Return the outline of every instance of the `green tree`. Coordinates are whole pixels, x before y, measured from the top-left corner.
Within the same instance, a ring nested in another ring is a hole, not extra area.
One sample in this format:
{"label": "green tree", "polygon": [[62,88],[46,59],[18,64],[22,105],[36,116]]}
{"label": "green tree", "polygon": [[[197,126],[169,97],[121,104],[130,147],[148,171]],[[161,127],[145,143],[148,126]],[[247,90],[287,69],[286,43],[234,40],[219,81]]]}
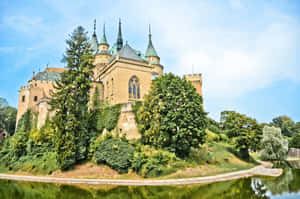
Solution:
{"label": "green tree", "polygon": [[298,134],[294,134],[294,136],[293,136],[289,145],[290,148],[300,148],[300,133],[296,133]]}
{"label": "green tree", "polygon": [[6,129],[5,130],[11,135],[13,134],[15,130],[16,118],[17,110],[15,108],[8,106],[3,106],[0,101],[0,130]]}
{"label": "green tree", "polygon": [[191,147],[199,147],[199,144],[204,143],[205,130],[207,126],[206,111],[205,113],[202,107],[202,98],[196,91],[192,84],[185,79],[169,73],[155,79],[152,83],[150,93],[146,96],[143,104],[138,111],[138,119],[139,129],[142,135],[142,142],[145,144],[150,144],[157,148],[162,148],[171,152],[173,152],[180,157],[182,157],[189,154]]}
{"label": "green tree", "polygon": [[236,148],[240,153],[241,156],[246,159],[250,157],[249,156],[248,150],[250,149],[255,151],[259,150],[261,146],[260,141],[261,143],[262,133],[262,125],[259,125],[255,119],[246,116],[246,115],[238,113],[234,111],[223,111],[221,114],[221,126],[229,138],[233,138],[234,143]]}
{"label": "green tree", "polygon": [[53,95],[50,101],[51,108],[56,111],[56,113],[53,119],[55,125],[56,135],[56,149],[58,161],[61,169],[66,169],[73,165],[77,161],[85,159],[87,154],[88,132],[88,110],[89,94],[93,72],[92,71],[93,67],[92,60],[93,59],[92,52],[87,35],[83,27],[78,26],[66,41],[68,47],[67,48],[63,59],[67,62],[67,69],[62,75],[61,80],[56,82],[55,88],[57,91]]}
{"label": "green tree", "polygon": [[285,158],[288,151],[288,141],[282,136],[280,128],[265,126],[263,129],[263,134],[262,145],[263,147],[261,153],[261,157],[266,160],[282,160]]}
{"label": "green tree", "polygon": [[288,137],[292,137],[294,133],[294,130],[295,124],[290,117],[286,116],[278,116],[280,117],[273,118],[272,121],[271,125],[276,127],[280,128],[283,135]]}

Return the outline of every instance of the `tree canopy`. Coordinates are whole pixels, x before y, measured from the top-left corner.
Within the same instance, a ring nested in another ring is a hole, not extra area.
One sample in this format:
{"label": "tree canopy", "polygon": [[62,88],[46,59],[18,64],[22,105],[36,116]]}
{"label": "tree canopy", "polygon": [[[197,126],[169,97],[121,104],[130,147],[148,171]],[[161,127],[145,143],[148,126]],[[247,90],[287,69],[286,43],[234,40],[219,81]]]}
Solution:
{"label": "tree canopy", "polygon": [[139,109],[137,114],[140,132],[142,133],[142,142],[146,144],[150,144],[158,148],[162,148],[171,152],[172,152],[181,157],[187,155],[192,147],[199,147],[204,141],[205,130],[207,126],[206,111],[205,113],[202,107],[202,98],[196,91],[196,90],[190,82],[184,79],[170,73],[161,76],[152,81],[151,90],[149,94],[145,98],[143,105]]}
{"label": "tree canopy", "polygon": [[262,145],[263,147],[261,153],[261,157],[266,160],[282,160],[285,158],[288,151],[288,141],[282,136],[280,128],[265,126],[263,129],[263,134]]}
{"label": "tree canopy", "polygon": [[73,165],[76,161],[85,159],[87,154],[88,128],[87,126],[88,122],[88,110],[89,94],[94,65],[92,63],[93,57],[87,34],[82,26],[78,26],[66,41],[67,45],[67,49],[64,55],[64,59],[67,63],[68,70],[63,73],[60,81],[57,81],[55,87],[57,91],[53,95],[50,102],[52,109],[56,111],[56,113],[53,119],[56,131],[56,148],[58,156],[58,161],[61,169],[66,169]]}

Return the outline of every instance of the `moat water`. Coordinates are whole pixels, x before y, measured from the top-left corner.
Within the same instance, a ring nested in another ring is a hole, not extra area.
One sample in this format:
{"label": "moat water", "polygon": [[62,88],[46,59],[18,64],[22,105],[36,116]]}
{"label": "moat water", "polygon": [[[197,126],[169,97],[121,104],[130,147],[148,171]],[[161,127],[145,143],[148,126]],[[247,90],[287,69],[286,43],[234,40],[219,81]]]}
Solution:
{"label": "moat water", "polygon": [[215,198],[219,199],[240,198],[244,199],[253,198],[274,198],[279,199],[283,198],[290,199],[300,199],[300,161],[296,161],[288,163],[284,162],[278,163],[274,166],[284,168],[284,173],[277,178],[255,177],[203,185],[169,186],[95,186],[77,186],[50,184],[44,183],[21,182],[5,180],[0,180],[0,199],[99,199],[175,199],[179,198],[186,199],[208,199]]}

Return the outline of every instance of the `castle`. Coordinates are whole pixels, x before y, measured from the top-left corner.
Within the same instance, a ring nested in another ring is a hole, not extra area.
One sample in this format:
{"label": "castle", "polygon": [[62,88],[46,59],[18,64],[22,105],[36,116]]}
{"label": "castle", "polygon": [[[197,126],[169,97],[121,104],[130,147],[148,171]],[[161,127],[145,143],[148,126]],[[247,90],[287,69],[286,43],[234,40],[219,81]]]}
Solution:
{"label": "castle", "polygon": [[[133,49],[127,42],[124,44],[122,36],[121,21],[119,21],[118,28],[118,34],[116,43],[110,47],[106,37],[105,28],[105,24],[103,27],[103,32],[99,43],[96,32],[96,20],[94,23],[94,30],[90,40],[91,46],[93,50],[94,58],[93,64],[95,64],[93,82],[93,87],[91,90],[91,97],[93,94],[94,88],[98,87],[100,95],[100,99],[112,104],[123,104],[119,120],[118,127],[121,131],[129,135],[129,138],[138,136],[133,114],[131,111],[131,103],[137,101],[142,101],[145,94],[149,93],[152,79],[163,74],[163,67],[160,62],[160,58],[153,45],[152,40],[151,30],[149,25],[148,45],[144,55],[141,51]],[[55,92],[53,85],[55,81],[60,79],[60,74],[67,69],[59,68],[48,68],[44,71],[33,75],[27,86],[21,87],[19,93],[19,100],[17,118],[17,122],[28,108],[38,114],[38,129],[42,126],[48,114],[53,115],[54,113],[49,113],[49,108],[48,102],[52,92]],[[185,75],[185,78],[190,81],[195,87],[198,93],[202,96],[202,79],[201,74],[193,74],[191,75]]]}

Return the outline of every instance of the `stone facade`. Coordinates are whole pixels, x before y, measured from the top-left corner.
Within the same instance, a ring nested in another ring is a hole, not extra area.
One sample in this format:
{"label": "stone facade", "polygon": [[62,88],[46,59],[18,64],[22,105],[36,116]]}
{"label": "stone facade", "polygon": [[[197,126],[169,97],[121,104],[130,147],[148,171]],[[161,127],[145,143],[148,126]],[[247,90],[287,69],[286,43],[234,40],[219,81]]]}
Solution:
{"label": "stone facade", "polygon": [[[149,38],[147,50],[144,55],[139,51],[134,49],[127,43],[123,44],[121,28],[121,23],[119,22],[117,42],[111,48],[107,41],[104,27],[102,37],[99,43],[96,34],[96,29],[94,26],[94,32],[91,38],[91,44],[95,58],[93,63],[95,64],[93,82],[90,92],[91,100],[94,94],[95,87],[98,87],[100,100],[104,100],[109,104],[123,104],[122,110],[119,119],[118,126],[120,133],[126,133],[128,138],[138,138],[139,134],[134,119],[134,115],[131,110],[131,103],[138,101],[142,101],[144,97],[150,90],[152,79],[163,74],[163,67],[160,63],[160,59],[152,43],[151,32],[149,26]],[[17,117],[17,122],[27,109],[39,113],[38,118],[38,129],[43,125],[48,114],[50,117],[55,113],[49,113],[50,108],[47,102],[51,96],[51,92],[55,92],[53,85],[60,76],[59,74],[66,70],[61,68],[48,68],[43,72],[41,72],[36,75],[34,73],[31,80],[29,80],[28,86],[21,87],[19,94],[19,101]],[[202,79],[201,74],[197,75],[186,75],[185,78],[192,82],[200,95],[202,95]]]}

